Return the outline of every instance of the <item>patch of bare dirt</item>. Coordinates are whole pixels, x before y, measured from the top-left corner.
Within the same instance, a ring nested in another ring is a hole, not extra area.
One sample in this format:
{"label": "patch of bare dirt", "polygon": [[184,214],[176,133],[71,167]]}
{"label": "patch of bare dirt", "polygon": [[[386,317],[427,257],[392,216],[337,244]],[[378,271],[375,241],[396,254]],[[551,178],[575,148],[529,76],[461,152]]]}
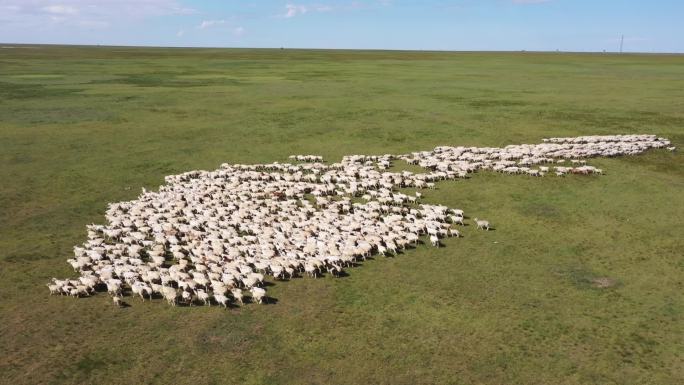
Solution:
{"label": "patch of bare dirt", "polygon": [[617,281],[611,278],[607,277],[600,277],[592,280],[592,285],[597,288],[603,289],[610,288],[616,286],[617,282]]}

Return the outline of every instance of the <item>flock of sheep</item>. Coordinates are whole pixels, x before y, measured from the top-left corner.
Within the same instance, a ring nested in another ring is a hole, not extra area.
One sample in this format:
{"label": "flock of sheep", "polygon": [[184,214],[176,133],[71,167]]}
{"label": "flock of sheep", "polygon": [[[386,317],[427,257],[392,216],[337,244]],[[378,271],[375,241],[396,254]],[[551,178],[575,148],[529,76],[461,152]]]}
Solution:
{"label": "flock of sheep", "polygon": [[[576,174],[601,174],[602,170],[585,164],[584,158],[639,154],[651,148],[672,148],[668,140],[651,135],[614,135],[546,139],[540,144],[511,145],[503,148],[445,147],[402,155],[346,155],[340,163],[324,164],[320,156],[300,155],[289,157],[301,163],[223,164],[216,171],[194,171],[166,177],[158,192],[143,191],[137,200],[109,204],[106,215],[107,225],[87,225],[87,242],[74,248],[74,258],[67,260],[80,276],[76,279],[54,279],[48,285],[52,294],[87,296],[106,287],[116,304],[121,305],[122,297],[129,293],[145,300],[160,296],[173,305],[244,303],[246,295],[259,304],[267,300],[263,284],[266,275],[282,280],[304,275],[317,277],[327,273],[337,277],[345,268],[372,255],[395,254],[420,242],[424,235],[432,245],[439,246],[441,238],[461,235],[455,225],[465,225],[464,212],[458,209],[420,203],[421,193],[403,193],[408,189],[434,188],[437,181],[466,177],[479,170],[534,176]],[[424,173],[386,171],[397,158],[426,169]],[[474,218],[478,229],[490,230],[490,222]]]}

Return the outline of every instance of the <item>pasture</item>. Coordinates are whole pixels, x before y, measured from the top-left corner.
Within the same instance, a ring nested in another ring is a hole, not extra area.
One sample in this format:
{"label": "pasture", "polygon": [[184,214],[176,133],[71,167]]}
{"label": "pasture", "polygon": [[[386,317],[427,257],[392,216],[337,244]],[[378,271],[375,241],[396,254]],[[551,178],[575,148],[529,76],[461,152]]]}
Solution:
{"label": "pasture", "polygon": [[494,223],[497,231],[478,232],[468,228],[463,239],[445,239],[443,249],[424,245],[393,258],[375,257],[341,278],[299,278],[267,287],[276,304],[225,309],[218,307],[170,307],[160,300],[145,304],[128,297],[129,308],[116,309],[106,294],[80,299],[49,295],[44,284],[52,277],[75,276],[65,260],[85,237],[85,224],[103,223],[106,203],[134,199],[143,187],[154,190],[166,176],[194,169],[215,169],[219,164],[285,161],[290,154],[320,154],[329,162],[350,154],[408,153],[441,145],[497,146],[540,142],[543,137],[634,133],[657,134],[684,146],[684,56],[526,53],[479,53],[26,46],[0,49],[0,371],[0,383],[26,384],[155,383],[279,383],[630,384],[678,384],[684,382],[684,241],[681,236],[684,213],[684,159],[680,153],[654,149],[640,156],[591,160],[606,175],[532,178],[479,172],[470,179],[444,182],[425,193],[425,202],[444,204],[482,215]]}

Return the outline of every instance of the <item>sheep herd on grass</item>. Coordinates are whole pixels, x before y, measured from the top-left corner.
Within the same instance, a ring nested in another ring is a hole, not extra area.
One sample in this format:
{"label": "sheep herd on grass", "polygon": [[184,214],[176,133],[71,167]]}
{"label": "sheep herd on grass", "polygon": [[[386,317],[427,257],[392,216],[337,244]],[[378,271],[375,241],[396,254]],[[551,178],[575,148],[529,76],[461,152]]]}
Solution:
{"label": "sheep herd on grass", "polygon": [[[347,268],[374,255],[393,255],[420,243],[423,235],[434,246],[440,246],[441,238],[462,236],[456,225],[466,225],[464,210],[421,203],[422,192],[409,193],[405,191],[434,188],[437,181],[466,178],[472,173],[482,170],[541,177],[551,172],[559,177],[568,174],[601,174],[602,170],[585,164],[585,158],[639,154],[651,148],[672,148],[668,140],[651,135],[612,135],[544,139],[542,144],[511,145],[502,148],[484,147],[437,147],[433,150],[400,155],[349,155],[337,163],[325,164],[320,156],[296,155],[289,158],[301,163],[223,164],[215,171],[193,171],[167,177],[157,192],[143,190],[137,200],[109,204],[106,214],[107,225],[87,225],[87,241],[74,249],[74,257],[67,261],[80,276],[76,279],[54,279],[48,285],[50,293],[81,297],[106,289],[118,306],[124,295],[138,296],[142,300],[163,297],[170,305],[217,304],[227,307],[247,300],[260,303],[268,301],[264,287],[266,275],[281,281],[304,275],[315,278],[327,274],[338,277]],[[387,171],[397,159],[422,167],[427,172]],[[473,218],[477,229],[490,230],[489,221]]]}

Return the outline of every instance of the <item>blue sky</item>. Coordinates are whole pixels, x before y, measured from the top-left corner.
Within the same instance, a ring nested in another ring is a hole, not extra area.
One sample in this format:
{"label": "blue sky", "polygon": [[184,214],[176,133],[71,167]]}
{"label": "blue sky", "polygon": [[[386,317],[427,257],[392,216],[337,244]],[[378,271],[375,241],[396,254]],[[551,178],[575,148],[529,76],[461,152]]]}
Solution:
{"label": "blue sky", "polygon": [[0,43],[46,43],[79,44],[235,47],[366,48],[432,50],[516,50],[617,51],[619,46],[620,35],[625,34],[625,51],[654,52],[684,52],[684,0],[361,0],[353,1],[331,0],[66,0],[0,0]]}

